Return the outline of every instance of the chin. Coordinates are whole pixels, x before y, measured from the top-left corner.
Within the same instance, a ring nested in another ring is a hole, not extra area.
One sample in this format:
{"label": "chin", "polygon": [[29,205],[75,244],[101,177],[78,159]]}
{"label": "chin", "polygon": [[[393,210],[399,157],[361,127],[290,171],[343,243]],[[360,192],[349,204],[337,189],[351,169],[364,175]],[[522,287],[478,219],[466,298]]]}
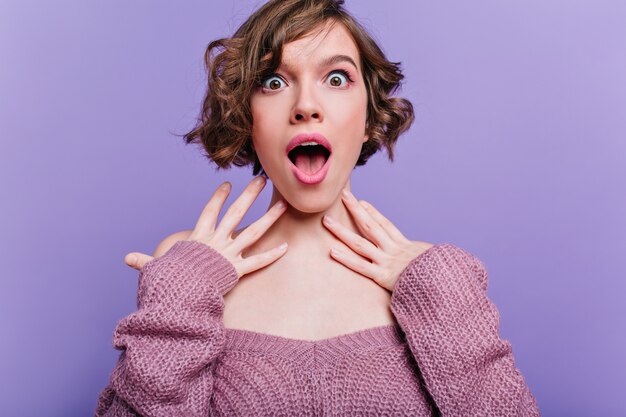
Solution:
{"label": "chin", "polygon": [[312,214],[323,212],[329,209],[333,205],[330,201],[327,203],[318,200],[316,201],[303,201],[299,199],[296,201],[288,201],[289,205],[294,208],[301,213]]}
{"label": "chin", "polygon": [[291,207],[304,214],[312,214],[325,212],[338,203],[341,205],[341,201],[340,193],[347,182],[349,178],[349,172],[345,179],[337,179],[344,176],[332,173],[326,177],[323,181],[318,184],[314,185],[303,184],[296,179],[290,171],[287,175],[276,175],[272,172],[267,174],[272,182],[276,190],[287,202]]}
{"label": "chin", "polygon": [[327,211],[336,201],[336,195],[335,198],[327,193],[323,196],[319,195],[316,193],[304,193],[293,196],[285,196],[286,199],[289,205],[302,213],[311,214],[323,212]]}

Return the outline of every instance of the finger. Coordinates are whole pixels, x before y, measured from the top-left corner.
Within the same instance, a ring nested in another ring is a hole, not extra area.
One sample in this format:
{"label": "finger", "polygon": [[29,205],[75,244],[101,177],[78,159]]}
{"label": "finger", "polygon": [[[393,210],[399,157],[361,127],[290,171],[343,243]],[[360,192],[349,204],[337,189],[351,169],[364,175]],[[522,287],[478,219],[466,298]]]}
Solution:
{"label": "finger", "polygon": [[244,249],[256,242],[286,210],[287,206],[286,202],[284,200],[280,200],[271,207],[264,215],[241,232],[234,240],[232,247],[237,254],[241,253]]}
{"label": "finger", "polygon": [[406,237],[397,229],[393,223],[384,216],[373,206],[369,203],[363,200],[358,201],[370,215],[374,220],[376,220],[387,233],[391,238],[397,241],[401,241],[406,240]]}
{"label": "finger", "polygon": [[333,248],[330,253],[333,258],[352,270],[364,276],[374,280],[378,277],[382,275],[382,269],[378,265],[374,264],[353,252],[346,252],[337,248]]}
{"label": "finger", "polygon": [[155,258],[151,256],[141,253],[133,252],[126,255],[124,260],[126,264],[134,269],[141,270],[146,263]]}
{"label": "finger", "polygon": [[366,237],[376,244],[380,248],[385,249],[389,248],[393,243],[388,235],[377,222],[376,222],[356,199],[352,193],[346,189],[343,190],[342,200],[356,221],[356,224]]}
{"label": "finger", "polygon": [[221,221],[216,230],[216,234],[221,236],[223,238],[229,237],[233,232],[257,197],[265,186],[266,180],[261,176],[257,176],[247,186],[242,193],[228,209]]}
{"label": "finger", "polygon": [[326,214],[323,218],[323,224],[339,239],[355,252],[373,261],[377,259],[381,251],[381,250],[368,240],[353,232],[343,225],[337,222]]}
{"label": "finger", "polygon": [[237,263],[235,267],[239,277],[260,269],[274,262],[285,254],[288,246],[286,242],[275,248],[257,255],[250,256]]}
{"label": "finger", "polygon": [[216,222],[223,205],[229,194],[231,189],[231,186],[229,182],[225,182],[216,189],[201,213],[194,229],[194,235],[199,234],[203,236],[214,231]]}

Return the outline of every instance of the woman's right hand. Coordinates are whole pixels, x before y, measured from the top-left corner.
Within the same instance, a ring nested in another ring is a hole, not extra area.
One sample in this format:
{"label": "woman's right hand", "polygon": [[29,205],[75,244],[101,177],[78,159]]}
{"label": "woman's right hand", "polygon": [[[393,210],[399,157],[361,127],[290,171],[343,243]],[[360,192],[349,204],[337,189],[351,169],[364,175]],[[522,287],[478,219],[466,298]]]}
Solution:
{"label": "woman's right hand", "polygon": [[[266,179],[259,175],[251,181],[243,192],[229,208],[223,217],[219,225],[216,225],[219,214],[231,190],[230,183],[225,182],[216,190],[204,208],[193,231],[186,240],[200,242],[209,246],[218,252],[233,264],[239,278],[247,274],[262,268],[272,263],[286,253],[287,247],[286,242],[279,246],[262,253],[245,258],[242,257],[242,251],[257,241],[285,211],[287,207],[283,199],[278,202],[260,218],[242,231],[233,239],[232,234],[266,184]],[[134,252],[126,255],[125,260],[128,265],[139,270],[154,257],[141,253]]]}

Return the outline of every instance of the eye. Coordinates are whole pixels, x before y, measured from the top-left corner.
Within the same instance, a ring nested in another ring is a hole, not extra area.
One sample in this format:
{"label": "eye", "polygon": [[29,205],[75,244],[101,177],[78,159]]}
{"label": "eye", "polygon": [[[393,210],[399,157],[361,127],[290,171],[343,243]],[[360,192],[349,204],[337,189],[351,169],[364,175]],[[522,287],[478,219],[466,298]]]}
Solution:
{"label": "eye", "polygon": [[282,80],[279,76],[275,75],[271,75],[263,80],[262,83],[263,88],[274,91],[280,89],[282,85],[280,84],[285,84],[284,80]]}
{"label": "eye", "polygon": [[345,87],[348,83],[354,81],[350,77],[349,73],[344,70],[336,70],[329,73],[328,81],[332,87]]}

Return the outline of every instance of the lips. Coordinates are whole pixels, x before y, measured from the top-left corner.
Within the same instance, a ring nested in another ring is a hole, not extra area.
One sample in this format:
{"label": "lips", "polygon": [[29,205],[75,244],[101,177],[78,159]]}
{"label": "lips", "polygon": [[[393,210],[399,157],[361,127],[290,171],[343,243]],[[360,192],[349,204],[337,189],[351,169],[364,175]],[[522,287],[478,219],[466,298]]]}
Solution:
{"label": "lips", "polygon": [[307,184],[316,184],[323,181],[328,171],[330,163],[329,163],[332,153],[332,147],[330,143],[322,134],[313,132],[314,133],[304,133],[297,135],[290,140],[286,147],[286,155],[290,163],[290,167],[295,177],[301,182]]}

